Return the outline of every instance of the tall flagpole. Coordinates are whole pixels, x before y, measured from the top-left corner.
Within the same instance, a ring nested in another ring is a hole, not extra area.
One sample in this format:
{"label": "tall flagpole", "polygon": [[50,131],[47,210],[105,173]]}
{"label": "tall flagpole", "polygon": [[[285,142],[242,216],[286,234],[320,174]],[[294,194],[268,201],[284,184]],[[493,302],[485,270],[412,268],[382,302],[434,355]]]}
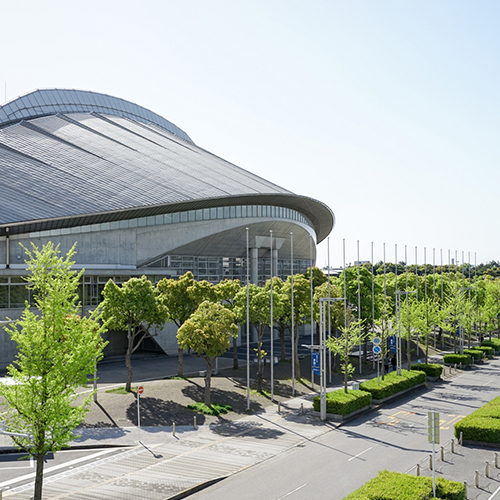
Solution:
{"label": "tall flagpole", "polygon": [[247,266],[246,301],[246,324],[247,346],[247,406],[247,410],[250,410],[250,333],[249,310],[249,283],[250,279],[249,264],[249,229],[247,226],[246,231],[246,260]]}
{"label": "tall flagpole", "polygon": [[271,344],[271,365],[270,369],[271,373],[271,401],[274,401],[274,329],[273,306],[273,242],[272,235],[273,231],[270,229],[270,250],[271,254],[270,265],[270,272],[271,278],[270,283],[270,322]]}
{"label": "tall flagpole", "polygon": [[[328,299],[332,298],[331,297],[330,282],[330,253],[329,236],[327,239],[327,252],[328,256],[327,261],[328,268],[327,272],[328,286]],[[331,335],[331,312],[330,301],[328,301],[328,337],[332,336]],[[332,365],[331,350],[328,351],[329,367],[329,383],[332,383]]]}
{"label": "tall flagpole", "polygon": [[[357,240],[357,261],[358,267],[357,265],[358,277],[358,321],[362,320],[361,319],[361,303],[360,282],[360,267],[359,246],[359,240]],[[360,343],[359,348],[359,373],[362,374],[362,346]]]}
{"label": "tall flagpole", "polygon": [[[314,345],[314,328],[313,307],[313,259],[312,244],[313,240],[310,234],[310,313],[311,335],[310,346]],[[311,387],[314,391],[314,373],[311,361]],[[312,354],[312,348],[311,350],[311,356]]]}
{"label": "tall flagpole", "polygon": [[294,273],[293,264],[293,232],[290,232],[291,242],[291,329],[292,351],[292,396],[295,396],[295,343],[294,320],[294,286],[293,277]]}

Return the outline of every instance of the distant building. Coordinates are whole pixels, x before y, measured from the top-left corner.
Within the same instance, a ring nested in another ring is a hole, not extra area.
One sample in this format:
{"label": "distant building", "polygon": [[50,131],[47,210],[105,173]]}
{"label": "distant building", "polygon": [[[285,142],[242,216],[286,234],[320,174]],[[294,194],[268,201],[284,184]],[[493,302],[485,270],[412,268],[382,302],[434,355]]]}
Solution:
{"label": "distant building", "polygon": [[[246,280],[246,228],[249,228],[250,268],[251,282],[262,282],[269,277],[272,257],[277,276],[286,277],[291,269],[290,231],[293,235],[294,272],[304,272],[310,264],[311,240],[314,262],[317,243],[326,238],[335,223],[331,209],[317,200],[295,194],[220,158],[197,146],[185,132],[164,118],[136,104],[112,96],[84,91],[51,89],[35,91],[0,106],[0,173],[2,180],[0,199],[0,319],[18,317],[30,296],[22,277],[26,275],[25,256],[19,243],[41,245],[53,240],[65,252],[77,241],[76,267],[85,269],[81,290],[84,309],[97,306],[104,283],[110,278],[120,283],[134,276],[147,275],[155,282],[164,277],[175,278],[190,270],[197,278],[217,282],[225,278]],[[5,360],[0,354],[0,368],[13,357],[12,349],[5,348]],[[10,341],[0,330],[0,343],[6,347]],[[270,250],[270,229],[274,239],[272,256]],[[173,345],[176,339],[170,335],[166,345]]]}

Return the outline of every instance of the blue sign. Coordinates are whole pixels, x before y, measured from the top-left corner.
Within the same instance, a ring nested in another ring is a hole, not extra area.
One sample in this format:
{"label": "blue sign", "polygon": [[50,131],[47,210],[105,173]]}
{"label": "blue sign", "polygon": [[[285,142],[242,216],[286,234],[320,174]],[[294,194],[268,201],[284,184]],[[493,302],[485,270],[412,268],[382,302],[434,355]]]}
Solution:
{"label": "blue sign", "polygon": [[380,354],[381,350],[381,347],[379,345],[375,345],[373,348],[373,352],[376,354]]}
{"label": "blue sign", "polygon": [[391,352],[395,353],[397,352],[396,343],[396,336],[390,336],[389,339],[389,348]]}
{"label": "blue sign", "polygon": [[319,352],[313,352],[311,357],[312,367],[313,373],[317,375],[318,376],[320,376],[320,357]]}

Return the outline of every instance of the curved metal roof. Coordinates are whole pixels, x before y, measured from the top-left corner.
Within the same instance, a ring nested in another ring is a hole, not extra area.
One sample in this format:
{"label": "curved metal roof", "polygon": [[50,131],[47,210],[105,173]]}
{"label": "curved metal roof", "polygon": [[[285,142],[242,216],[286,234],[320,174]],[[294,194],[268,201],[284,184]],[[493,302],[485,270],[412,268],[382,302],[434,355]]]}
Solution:
{"label": "curved metal roof", "polygon": [[191,143],[193,142],[184,131],[159,115],[145,108],[126,100],[100,93],[71,89],[45,89],[34,91],[13,100],[0,107],[0,128],[22,120],[61,113],[94,112],[127,117],[140,122],[156,125]]}
{"label": "curved metal roof", "polygon": [[319,241],[327,237],[334,225],[334,215],[326,205],[311,198],[300,196],[215,156],[155,122],[146,122],[130,115],[110,114],[82,108],[76,111],[22,119],[0,129],[0,175],[3,181],[0,197],[0,235],[5,234],[8,227],[11,234],[89,224],[201,208],[246,204],[274,205],[295,209],[308,217],[313,224]]}

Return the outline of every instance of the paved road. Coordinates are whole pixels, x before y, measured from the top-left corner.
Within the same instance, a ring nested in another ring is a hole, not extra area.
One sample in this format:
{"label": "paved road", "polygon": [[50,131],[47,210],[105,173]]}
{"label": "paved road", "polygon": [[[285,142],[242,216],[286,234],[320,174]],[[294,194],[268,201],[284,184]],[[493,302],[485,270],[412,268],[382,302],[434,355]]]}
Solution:
{"label": "paved road", "polygon": [[[385,468],[405,473],[420,462],[427,467],[431,446],[427,441],[427,411],[439,411],[441,421],[441,443],[447,443],[453,436],[453,424],[500,393],[500,361],[495,361],[476,370],[464,373],[446,382],[434,385],[433,389],[395,402],[323,435],[312,441],[307,441],[283,454],[240,473],[190,497],[194,500],[230,500],[236,493],[240,500],[260,498],[282,500],[321,498],[340,499],[363,484]],[[476,465],[460,464],[461,470],[445,471],[448,477],[473,484],[473,476]],[[486,491],[484,498],[490,498]]]}
{"label": "paved road", "polygon": [[[321,498],[340,499],[384,468],[405,472],[421,460],[425,464],[430,448],[426,438],[426,411],[431,410],[441,412],[442,443],[451,438],[453,423],[500,393],[500,359],[476,370],[462,373],[419,393],[380,408],[343,426],[323,423],[308,415],[299,415],[300,404],[310,405],[310,398],[291,400],[279,415],[274,405],[261,413],[244,417],[238,421],[212,426],[178,428],[174,437],[171,428],[145,428],[142,432],[140,445],[137,428],[87,429],[77,443],[94,446],[98,449],[60,453],[48,464],[43,499],[92,499],[121,500],[132,499],[165,500],[180,492],[203,482],[222,477],[226,479],[190,497],[194,500],[263,498],[272,500]],[[439,464],[439,469],[450,478],[472,482],[473,472],[486,459],[484,449],[471,453],[463,447],[452,458]],[[16,478],[0,474],[0,486],[4,491],[4,498],[28,500],[32,494],[33,472],[16,471]],[[492,481],[487,485],[481,477],[482,489],[475,490],[469,498],[486,500],[499,484]],[[107,443],[129,448],[107,450],[98,448]]]}

